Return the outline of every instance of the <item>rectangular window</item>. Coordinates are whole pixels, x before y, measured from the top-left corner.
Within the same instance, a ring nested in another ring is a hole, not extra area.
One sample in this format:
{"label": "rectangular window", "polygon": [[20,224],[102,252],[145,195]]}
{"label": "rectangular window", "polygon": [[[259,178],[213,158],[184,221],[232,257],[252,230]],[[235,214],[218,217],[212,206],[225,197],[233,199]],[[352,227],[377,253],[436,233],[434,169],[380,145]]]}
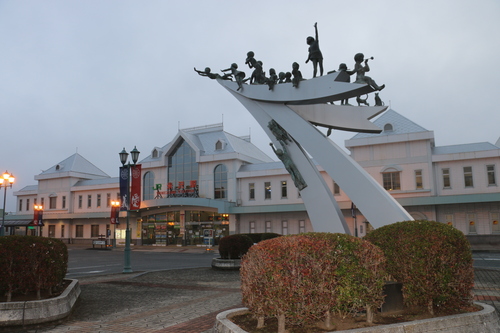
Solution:
{"label": "rectangular window", "polygon": [[333,182],[333,194],[336,195],[340,195],[340,188],[338,184],[334,181]]}
{"label": "rectangular window", "polygon": [[464,183],[465,187],[473,187],[473,182],[472,167],[468,166],[470,167],[463,167],[464,177]]}
{"label": "rectangular window", "polygon": [[65,236],[65,225],[61,225],[61,238],[64,238]]}
{"label": "rectangular window", "polygon": [[249,200],[255,200],[255,184],[253,183],[249,183]]}
{"label": "rectangular window", "polygon": [[282,199],[287,198],[287,181],[281,181],[281,197]]}
{"label": "rectangular window", "polygon": [[299,220],[299,233],[305,233],[305,221],[303,220]]}
{"label": "rectangular window", "polygon": [[416,189],[423,189],[423,183],[422,170],[415,170],[415,181]]}
{"label": "rectangular window", "polygon": [[88,195],[87,206],[87,208],[91,208],[92,206],[92,195]]}
{"label": "rectangular window", "polygon": [[82,195],[79,195],[78,200],[78,208],[81,209],[82,207],[83,202],[83,198]]}
{"label": "rectangular window", "polygon": [[48,232],[48,237],[54,238],[55,236],[55,227],[57,226],[53,225],[49,225]]}
{"label": "rectangular window", "polygon": [[101,194],[97,194],[97,208],[100,208],[101,206]]}
{"label": "rectangular window", "polygon": [[254,232],[255,234],[255,223],[254,221],[250,221],[249,224],[249,233],[253,234]]}
{"label": "rectangular window", "polygon": [[91,237],[99,237],[99,225],[91,225]]}
{"label": "rectangular window", "polygon": [[453,219],[453,214],[446,214],[445,216],[445,220],[446,224],[451,225],[449,226],[454,226]]}
{"label": "rectangular window", "polygon": [[265,199],[271,199],[271,182],[265,182]]}
{"label": "rectangular window", "polygon": [[284,220],[286,221],[282,221],[282,235],[288,235],[288,221]]}
{"label": "rectangular window", "polygon": [[447,189],[451,188],[450,173],[450,169],[448,168],[443,168],[442,170],[443,184],[443,188]]}
{"label": "rectangular window", "polygon": [[50,197],[49,200],[49,209],[56,209],[56,207],[57,197]]}
{"label": "rectangular window", "polygon": [[400,184],[400,172],[390,172],[386,173],[383,173],[383,188],[389,191],[395,190],[399,190],[401,189]]}
{"label": "rectangular window", "polygon": [[66,196],[62,196],[62,209],[66,209]]}
{"label": "rectangular window", "polygon": [[22,211],[23,209],[23,201],[21,198],[19,201],[19,209],[17,210]]}
{"label": "rectangular window", "polygon": [[487,170],[487,174],[488,186],[495,186],[496,184],[495,170],[495,166],[493,165],[488,165],[486,166]]}
{"label": "rectangular window", "polygon": [[467,220],[469,224],[468,233],[471,234],[476,234],[476,218],[475,214],[467,214]]}
{"label": "rectangular window", "polygon": [[266,221],[265,224],[265,231],[266,233],[270,233],[272,232],[271,221]]}
{"label": "rectangular window", "polygon": [[30,199],[26,199],[26,211],[29,211],[30,209]]}
{"label": "rectangular window", "polygon": [[44,199],[42,196],[41,201],[41,206],[44,207],[45,207],[44,203]]}
{"label": "rectangular window", "polygon": [[107,193],[106,202],[106,207],[108,207],[108,209],[111,205],[111,194],[109,193]]}
{"label": "rectangular window", "polygon": [[499,213],[490,213],[490,219],[492,227],[492,233],[498,234],[499,232],[500,234],[500,225],[499,221],[500,215]]}
{"label": "rectangular window", "polygon": [[78,238],[82,238],[83,236],[83,227],[85,226],[81,225],[76,225],[75,228],[75,237]]}

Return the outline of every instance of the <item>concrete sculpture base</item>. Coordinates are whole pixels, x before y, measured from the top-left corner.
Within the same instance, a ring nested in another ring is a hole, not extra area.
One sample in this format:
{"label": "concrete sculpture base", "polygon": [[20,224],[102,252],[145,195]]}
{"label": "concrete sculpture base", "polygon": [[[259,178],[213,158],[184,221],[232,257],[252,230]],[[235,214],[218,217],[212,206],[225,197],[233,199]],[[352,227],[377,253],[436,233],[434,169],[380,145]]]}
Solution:
{"label": "concrete sculpture base", "polygon": [[[346,333],[403,333],[407,332],[446,333],[491,333],[500,332],[500,324],[498,316],[492,306],[480,303],[475,303],[483,308],[482,310],[475,312],[429,319],[406,322],[396,324],[375,326],[367,328],[362,328],[349,330],[335,331],[335,333],[345,332]],[[217,315],[213,332],[216,333],[249,333],[240,328],[231,321],[230,318],[248,312],[247,308],[236,309],[225,311]]]}

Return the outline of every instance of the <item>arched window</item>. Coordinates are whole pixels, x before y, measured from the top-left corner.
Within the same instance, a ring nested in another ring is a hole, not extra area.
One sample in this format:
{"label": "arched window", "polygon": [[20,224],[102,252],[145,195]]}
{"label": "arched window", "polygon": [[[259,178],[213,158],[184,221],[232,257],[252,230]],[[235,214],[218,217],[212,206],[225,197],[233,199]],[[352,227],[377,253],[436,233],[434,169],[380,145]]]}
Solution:
{"label": "arched window", "polygon": [[190,181],[198,181],[198,164],[196,161],[196,153],[185,140],[181,140],[170,154],[168,157],[168,182],[173,184],[174,188],[178,186],[179,182],[184,182],[184,184],[190,184]]}
{"label": "arched window", "polygon": [[214,198],[217,199],[226,199],[227,197],[227,169],[224,164],[220,164],[215,167],[214,172]]}
{"label": "arched window", "polygon": [[152,158],[158,158],[158,151],[159,150],[155,149],[153,150],[151,156],[152,154]]}
{"label": "arched window", "polygon": [[143,179],[143,200],[150,200],[154,198],[154,188],[153,190],[154,184],[154,173],[150,171],[149,171],[144,174]]}

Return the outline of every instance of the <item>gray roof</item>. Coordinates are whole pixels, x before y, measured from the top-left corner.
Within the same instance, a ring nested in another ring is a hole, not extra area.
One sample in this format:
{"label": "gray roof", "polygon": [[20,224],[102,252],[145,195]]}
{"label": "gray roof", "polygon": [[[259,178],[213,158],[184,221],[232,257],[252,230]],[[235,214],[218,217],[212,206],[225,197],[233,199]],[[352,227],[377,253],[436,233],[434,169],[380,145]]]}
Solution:
{"label": "gray roof", "polygon": [[478,143],[474,143],[454,145],[447,146],[433,147],[433,154],[437,155],[444,154],[462,153],[482,151],[492,150],[496,150],[500,149],[500,147],[488,142],[480,142]]}
{"label": "gray roof", "polygon": [[358,133],[350,139],[370,138],[380,136],[402,134],[421,132],[429,131],[393,110],[389,109],[374,121],[372,122],[383,130],[386,124],[392,124],[392,131],[383,131],[379,134],[367,133]]}
{"label": "gray roof", "polygon": [[239,172],[261,171],[267,170],[284,169],[286,169],[281,161],[273,161],[275,162],[262,163],[250,164],[242,165],[238,171]]}
{"label": "gray roof", "polygon": [[109,176],[86,159],[77,153],[76,153],[46,170],[39,175],[48,175],[58,173],[76,172],[93,176],[104,177],[109,177]]}

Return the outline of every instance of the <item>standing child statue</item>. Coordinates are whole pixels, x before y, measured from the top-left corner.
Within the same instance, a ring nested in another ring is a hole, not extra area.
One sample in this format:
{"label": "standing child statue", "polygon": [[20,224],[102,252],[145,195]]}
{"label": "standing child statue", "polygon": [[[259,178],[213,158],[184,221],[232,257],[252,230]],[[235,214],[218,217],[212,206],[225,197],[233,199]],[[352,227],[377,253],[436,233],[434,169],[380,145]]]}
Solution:
{"label": "standing child statue", "polygon": [[[245,75],[245,73],[237,70],[238,67],[236,63],[233,63],[230,68],[223,70],[220,71],[224,72],[231,71],[231,73],[238,85],[238,87],[237,91],[238,91],[243,88],[242,85],[244,81]],[[225,75],[227,75],[226,72]]]}
{"label": "standing child statue", "polygon": [[264,80],[263,79],[264,75],[263,71],[262,62],[256,60],[254,56],[255,56],[254,52],[250,50],[247,54],[247,58],[244,64],[248,64],[249,68],[254,68],[254,70],[251,75],[250,80],[250,84],[255,83],[257,83],[262,84]]}
{"label": "standing child statue", "polygon": [[292,73],[291,73],[293,76],[292,83],[293,87],[298,88],[299,84],[300,81],[303,80],[302,74],[301,73],[299,69],[299,64],[296,62],[295,61],[292,65]]}
{"label": "standing child statue", "polygon": [[320,72],[320,76],[324,75],[323,74],[323,57],[319,47],[319,38],[318,34],[317,23],[315,23],[314,26],[316,39],[311,36],[307,37],[306,42],[309,46],[309,55],[306,61],[307,64],[310,60],[313,64],[313,77],[316,77],[317,73],[317,68],[319,64]]}
{"label": "standing child statue", "polygon": [[[379,91],[383,89],[384,89],[385,85],[378,86],[373,79],[372,79],[364,74],[369,71],[370,71],[370,69],[368,65],[368,61],[369,59],[364,60],[364,57],[363,53],[358,53],[354,56],[355,64],[354,71],[357,75],[356,76],[356,80],[354,83],[368,84],[369,85],[374,89]],[[364,66],[362,65],[363,61],[364,61],[365,65]],[[370,58],[373,60],[373,57]]]}

